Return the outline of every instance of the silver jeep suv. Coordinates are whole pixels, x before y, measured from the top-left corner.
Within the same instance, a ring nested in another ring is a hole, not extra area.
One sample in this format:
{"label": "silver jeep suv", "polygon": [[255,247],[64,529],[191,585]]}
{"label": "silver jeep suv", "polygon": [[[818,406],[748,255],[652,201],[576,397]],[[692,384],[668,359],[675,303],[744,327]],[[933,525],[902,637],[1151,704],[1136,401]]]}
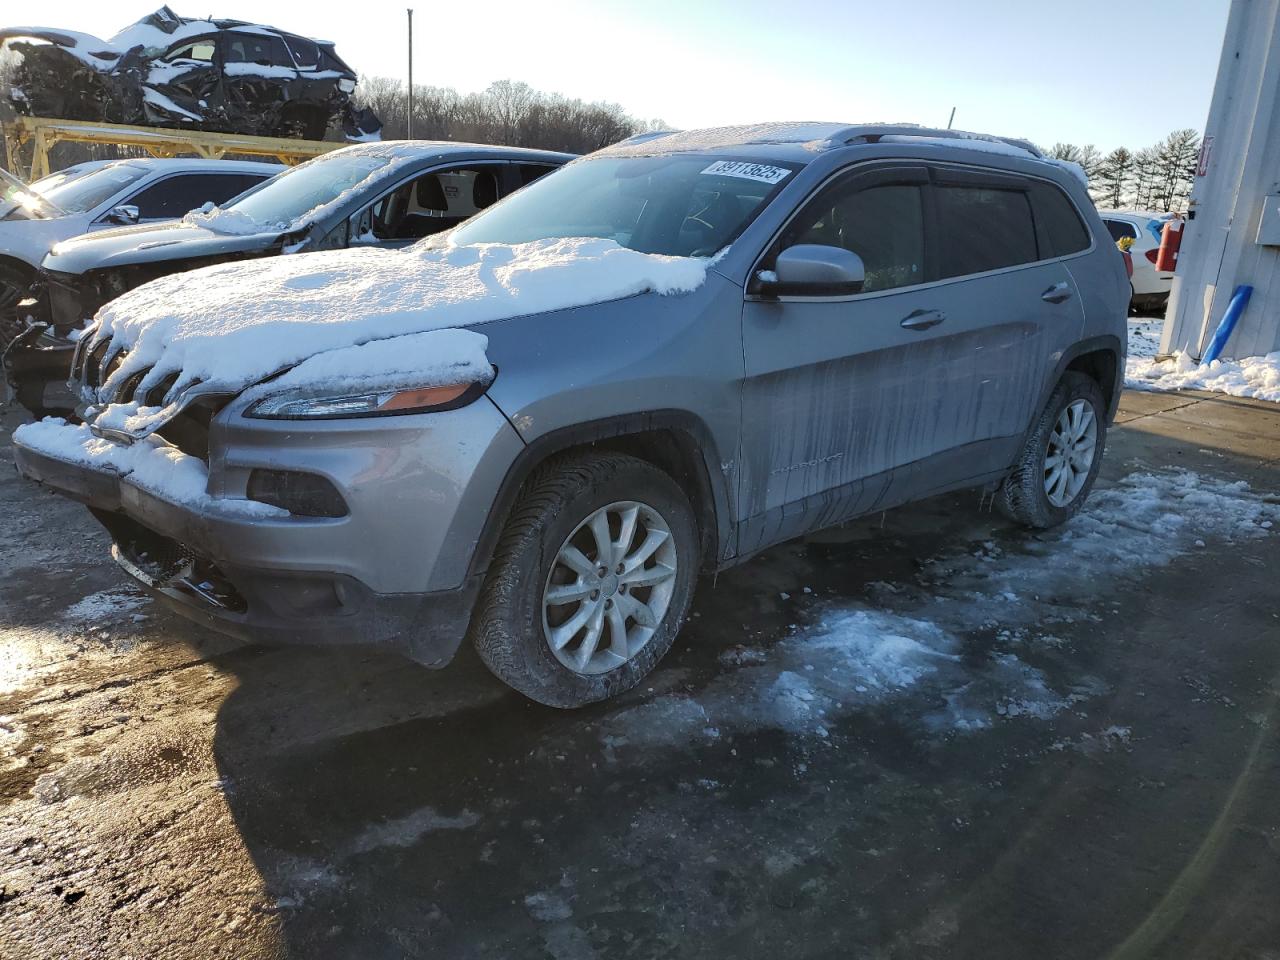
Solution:
{"label": "silver jeep suv", "polygon": [[[986,486],[1009,517],[1034,528],[1060,524],[1080,509],[1097,474],[1123,380],[1128,283],[1122,262],[1077,173],[1023,142],[905,126],[780,124],[638,137],[568,165],[466,222],[447,237],[454,250],[507,244],[516,253],[545,238],[594,238],[661,263],[696,261],[706,277],[691,290],[643,289],[522,315],[518,303],[496,319],[462,325],[485,335],[492,374],[412,394],[268,402],[272,378],[226,393],[175,374],[140,408],[161,424],[148,439],[208,471],[200,499],[173,498],[130,473],[125,449],[139,437],[95,419],[122,397],[101,395],[123,353],[101,337],[86,337],[72,373],[87,401],[82,447],[41,439],[48,420],[14,436],[21,473],[87,503],[112,535],[121,567],[185,615],[250,638],[314,644],[387,644],[428,667],[445,665],[467,636],[500,679],[539,702],[570,708],[634,687],[669,649],[687,614],[698,573],[729,567],[782,540],[945,491]],[[185,275],[194,300],[211,284],[236,282],[235,266]],[[357,326],[362,303],[346,304]]]}

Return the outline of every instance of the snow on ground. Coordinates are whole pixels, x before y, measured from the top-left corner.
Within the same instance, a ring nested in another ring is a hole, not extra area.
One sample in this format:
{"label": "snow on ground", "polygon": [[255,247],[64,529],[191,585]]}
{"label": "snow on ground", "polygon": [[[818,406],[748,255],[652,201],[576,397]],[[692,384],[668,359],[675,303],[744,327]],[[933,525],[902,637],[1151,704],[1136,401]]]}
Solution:
{"label": "snow on ground", "polygon": [[[925,701],[925,726],[940,732],[980,730],[1012,717],[1048,718],[1104,691],[1102,683],[1088,676],[1058,690],[1044,673],[1017,654],[1061,646],[1053,625],[1100,618],[1098,596],[1213,539],[1231,541],[1269,536],[1280,522],[1280,506],[1253,493],[1245,483],[1229,483],[1182,470],[1131,474],[1115,486],[1095,490],[1084,511],[1061,529],[1026,539],[1014,553],[989,542],[972,551],[935,560],[924,568],[919,584],[872,586],[873,604],[818,604],[804,611],[805,621],[772,645],[735,650],[720,658],[725,670],[699,693],[664,695],[611,716],[602,726],[606,746],[681,744],[717,738],[735,730],[774,728],[801,736],[828,739],[832,723],[841,716],[911,695]],[[975,661],[969,639],[994,639],[988,651]]]}
{"label": "snow on ground", "polygon": [[1131,357],[1126,362],[1126,389],[1149,391],[1165,391],[1192,389],[1224,393],[1233,396],[1280,402],[1280,350],[1257,358],[1251,357],[1240,360],[1216,360],[1207,364],[1198,364],[1185,352],[1177,351],[1173,357],[1164,361]]}
{"label": "snow on ground", "polygon": [[[170,397],[197,381],[231,393],[318,354],[378,341],[597,303],[647,292],[674,294],[695,290],[705,279],[707,260],[642,254],[605,239],[556,239],[513,245],[458,246],[420,243],[404,250],[355,249],[223,264],[159,279],[132,290],[99,311],[93,344],[112,337],[113,349],[127,348],[129,353],[103,387],[106,394],[137,372],[152,367],[137,389],[140,395],[172,373],[181,372]],[[437,337],[413,342],[417,358],[430,367],[457,364],[457,337]]]}
{"label": "snow on ground", "polygon": [[1153,358],[1158,354],[1164,318],[1154,317],[1130,316],[1128,320],[1128,356],[1131,361],[1136,358],[1147,359]]}
{"label": "snow on ground", "polygon": [[1164,318],[1130,317],[1125,382],[1126,389],[1146,391],[1171,391],[1183,389],[1195,389],[1280,403],[1280,351],[1259,357],[1251,357],[1238,360],[1217,360],[1209,364],[1197,364],[1188,353],[1177,351],[1171,359],[1156,361]]}
{"label": "snow on ground", "polygon": [[135,611],[147,603],[147,598],[137,591],[127,588],[117,588],[92,594],[72,605],[62,615],[65,620],[87,623],[97,623]]}

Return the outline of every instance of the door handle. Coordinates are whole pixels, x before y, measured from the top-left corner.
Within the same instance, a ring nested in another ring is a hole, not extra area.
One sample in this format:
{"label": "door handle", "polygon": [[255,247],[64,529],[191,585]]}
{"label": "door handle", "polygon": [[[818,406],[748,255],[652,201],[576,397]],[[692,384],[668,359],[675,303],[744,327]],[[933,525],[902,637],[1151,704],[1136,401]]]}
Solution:
{"label": "door handle", "polygon": [[925,330],[943,322],[947,316],[941,310],[925,310],[921,309],[913,311],[899,323],[903,328],[915,330]]}
{"label": "door handle", "polygon": [[1054,284],[1042,293],[1041,298],[1049,303],[1060,304],[1070,299],[1074,295],[1068,283],[1064,281]]}

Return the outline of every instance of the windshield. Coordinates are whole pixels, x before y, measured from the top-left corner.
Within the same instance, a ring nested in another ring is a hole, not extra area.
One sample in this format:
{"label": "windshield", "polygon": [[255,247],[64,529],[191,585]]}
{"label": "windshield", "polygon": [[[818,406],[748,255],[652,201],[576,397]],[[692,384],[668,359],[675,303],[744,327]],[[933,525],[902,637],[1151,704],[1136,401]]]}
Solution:
{"label": "windshield", "polygon": [[25,213],[38,215],[39,199],[28,186],[2,168],[0,168],[0,218],[4,218],[14,211],[20,209]]}
{"label": "windshield", "polygon": [[311,211],[334,200],[369,177],[374,172],[387,164],[386,158],[357,155],[328,155],[287,170],[226,207],[263,225],[277,225],[283,228],[295,222]]}
{"label": "windshield", "polygon": [[738,236],[797,167],[791,164],[769,164],[695,156],[678,155],[654,157],[606,157],[573,163],[544,178],[453,231],[452,238],[455,243],[521,243],[541,239],[581,237],[604,238],[639,252],[676,256],[712,256]]}
{"label": "windshield", "polygon": [[[148,173],[145,166],[127,163],[103,167],[83,175],[69,178],[47,187],[40,181],[40,194],[63,213],[74,214],[90,212],[122,190],[142,179]],[[51,215],[59,215],[55,210]]]}

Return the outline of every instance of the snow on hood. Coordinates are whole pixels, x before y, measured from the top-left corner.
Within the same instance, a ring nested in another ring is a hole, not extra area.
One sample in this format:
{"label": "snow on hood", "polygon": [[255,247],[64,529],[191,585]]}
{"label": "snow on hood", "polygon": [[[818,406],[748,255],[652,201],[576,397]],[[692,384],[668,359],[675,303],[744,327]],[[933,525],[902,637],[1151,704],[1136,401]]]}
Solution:
{"label": "snow on hood", "polygon": [[[694,291],[705,279],[708,260],[638,253],[607,239],[546,239],[518,245],[452,245],[448,240],[420,243],[404,250],[353,249],[224,264],[163,277],[132,290],[101,309],[89,349],[110,338],[112,355],[123,348],[128,354],[99,391],[104,401],[136,373],[148,371],[133,393],[140,396],[173,373],[179,375],[165,402],[175,401],[184,389],[200,382],[202,391],[235,392],[314,357],[288,374],[287,387],[318,387],[353,378],[369,381],[382,365],[389,373],[378,389],[421,379],[414,371],[434,355],[440,363],[453,358],[468,369],[478,365],[473,341],[417,335],[618,299],[647,292],[669,295]],[[127,404],[103,412],[113,421],[140,430],[161,411]],[[349,349],[398,337],[398,347]],[[398,349],[411,361],[395,361]]]}
{"label": "snow on hood", "polygon": [[286,231],[290,225],[286,222],[264,223],[241,211],[233,208],[221,208],[210,201],[195,210],[190,211],[183,216],[180,222],[185,225],[210,230],[216,233],[234,236],[246,236],[264,233],[277,233]]}

